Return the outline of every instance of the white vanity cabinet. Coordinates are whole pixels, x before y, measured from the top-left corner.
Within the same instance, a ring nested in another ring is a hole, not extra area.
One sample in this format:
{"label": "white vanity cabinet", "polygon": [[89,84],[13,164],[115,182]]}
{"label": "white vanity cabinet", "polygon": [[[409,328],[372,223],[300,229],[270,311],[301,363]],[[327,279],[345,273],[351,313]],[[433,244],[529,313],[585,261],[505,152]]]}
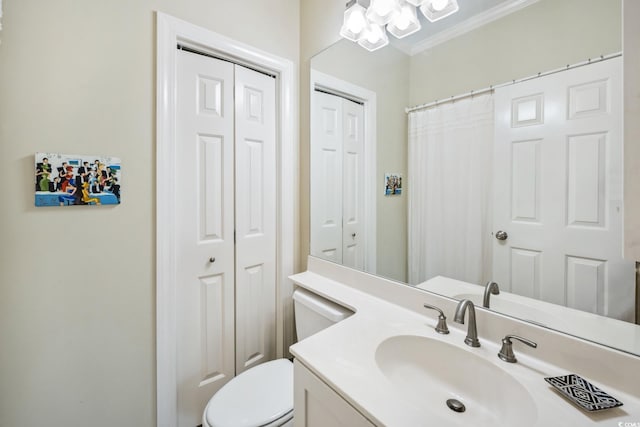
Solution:
{"label": "white vanity cabinet", "polygon": [[314,374],[298,361],[294,359],[294,427],[375,427],[372,423]]}

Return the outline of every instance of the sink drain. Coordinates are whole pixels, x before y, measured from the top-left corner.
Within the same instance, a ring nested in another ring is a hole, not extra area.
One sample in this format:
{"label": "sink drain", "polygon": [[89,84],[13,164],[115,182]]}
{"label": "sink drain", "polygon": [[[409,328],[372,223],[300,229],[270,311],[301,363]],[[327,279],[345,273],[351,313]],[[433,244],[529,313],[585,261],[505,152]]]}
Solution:
{"label": "sink drain", "polygon": [[447,406],[452,410],[456,412],[463,412],[467,409],[463,403],[456,399],[448,399],[446,402]]}

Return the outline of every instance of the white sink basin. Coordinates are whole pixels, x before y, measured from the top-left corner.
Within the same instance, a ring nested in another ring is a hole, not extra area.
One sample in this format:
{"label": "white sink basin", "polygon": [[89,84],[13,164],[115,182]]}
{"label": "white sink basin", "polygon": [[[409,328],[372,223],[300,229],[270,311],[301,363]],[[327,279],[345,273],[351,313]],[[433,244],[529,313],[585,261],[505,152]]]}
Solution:
{"label": "white sink basin", "polygon": [[[491,425],[496,426],[515,426],[524,427],[534,425],[537,419],[537,412],[532,398],[524,387],[505,371],[480,356],[473,354],[473,349],[466,350],[436,339],[410,335],[404,335],[389,338],[380,343],[376,351],[375,358],[379,369],[395,388],[394,392],[398,393],[405,401],[425,410],[425,417],[433,416],[451,426]],[[447,399],[456,399],[464,404],[467,409],[463,412],[455,412],[446,405]]]}

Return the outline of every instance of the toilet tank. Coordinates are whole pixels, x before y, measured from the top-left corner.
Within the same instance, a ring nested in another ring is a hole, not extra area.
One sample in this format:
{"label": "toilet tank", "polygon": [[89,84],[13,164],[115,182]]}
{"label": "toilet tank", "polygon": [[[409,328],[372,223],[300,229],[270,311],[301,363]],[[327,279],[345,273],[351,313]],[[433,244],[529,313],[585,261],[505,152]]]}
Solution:
{"label": "toilet tank", "polygon": [[293,294],[296,330],[298,342],[352,315],[353,311],[337,304],[307,290],[302,288],[297,288]]}

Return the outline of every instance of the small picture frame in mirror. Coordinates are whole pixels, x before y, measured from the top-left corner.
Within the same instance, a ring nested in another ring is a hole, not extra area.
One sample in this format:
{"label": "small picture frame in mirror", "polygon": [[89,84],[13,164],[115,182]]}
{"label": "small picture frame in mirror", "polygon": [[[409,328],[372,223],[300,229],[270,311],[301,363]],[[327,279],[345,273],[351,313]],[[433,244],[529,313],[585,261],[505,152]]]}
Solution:
{"label": "small picture frame in mirror", "polygon": [[384,173],[384,196],[398,196],[402,194],[402,182],[403,178],[401,173]]}

